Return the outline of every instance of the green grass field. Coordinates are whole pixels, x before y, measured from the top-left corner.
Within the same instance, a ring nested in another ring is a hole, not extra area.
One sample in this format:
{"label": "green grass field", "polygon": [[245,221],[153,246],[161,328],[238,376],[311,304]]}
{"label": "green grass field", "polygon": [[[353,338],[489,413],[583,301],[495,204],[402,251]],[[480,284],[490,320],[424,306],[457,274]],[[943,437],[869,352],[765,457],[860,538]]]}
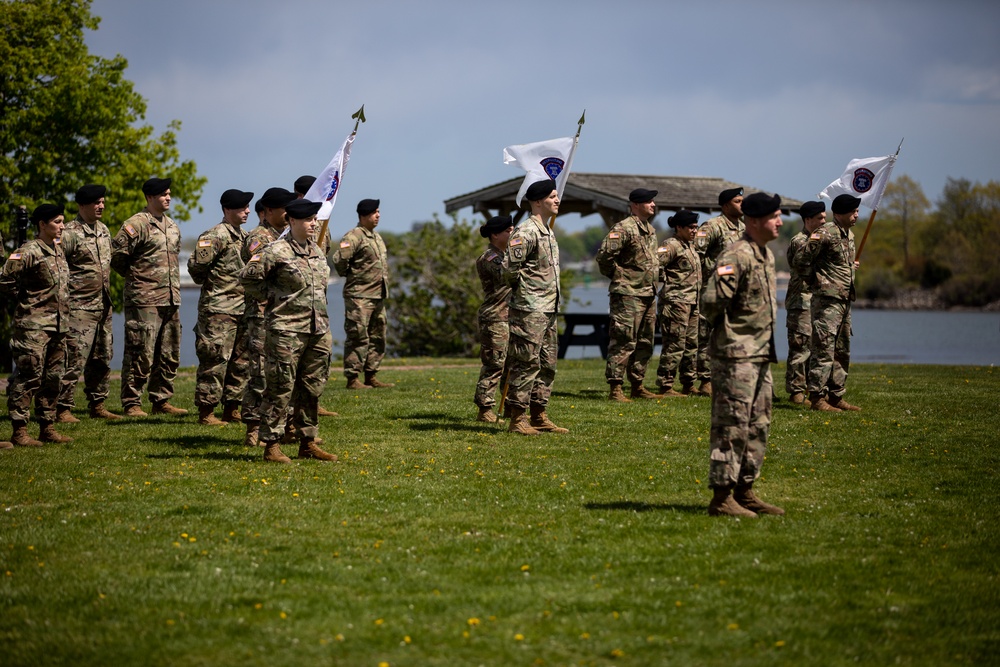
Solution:
{"label": "green grass field", "polygon": [[[710,402],[701,398],[609,404],[601,360],[561,362],[549,414],[572,433],[524,439],[474,421],[473,389],[479,368],[464,360],[405,360],[386,367],[379,378],[399,383],[395,389],[348,392],[336,375],[321,402],[342,416],[322,419],[321,434],[341,463],[263,464],[260,449],[245,449],[240,426],[202,427],[194,419],[155,417],[109,424],[88,420],[60,429],[76,442],[0,453],[0,663],[99,665],[923,665],[1000,663],[1000,529],[997,518],[1000,414],[1000,371],[987,367],[855,366],[847,397],[864,412],[827,415],[776,404],[764,475],[755,488],[763,499],[784,506],[788,515],[740,521],[706,516]],[[179,380],[177,405],[192,409],[193,377]],[[775,386],[783,388],[782,367],[775,367]]]}

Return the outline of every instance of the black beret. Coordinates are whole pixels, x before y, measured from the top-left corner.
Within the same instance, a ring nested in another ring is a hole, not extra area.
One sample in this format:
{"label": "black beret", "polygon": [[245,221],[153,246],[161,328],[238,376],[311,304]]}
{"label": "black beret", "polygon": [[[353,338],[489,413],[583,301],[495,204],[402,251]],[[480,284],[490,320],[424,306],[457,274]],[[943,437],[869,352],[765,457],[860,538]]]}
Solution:
{"label": "black beret", "polygon": [[229,189],[224,192],[220,198],[220,203],[223,209],[245,209],[253,198],[254,193],[250,192],[243,192],[237,189]]}
{"label": "black beret", "polygon": [[736,197],[743,195],[743,188],[740,187],[724,190],[719,194],[718,201],[720,206],[730,201]]}
{"label": "black beret", "polygon": [[263,203],[261,199],[258,199],[255,203],[254,209],[255,213],[260,214],[264,209],[265,208]]}
{"label": "black beret", "polygon": [[30,218],[33,223],[37,223],[41,221],[49,221],[63,214],[64,210],[63,206],[51,204],[41,204],[34,209]]}
{"label": "black beret", "polygon": [[826,209],[825,203],[818,201],[807,201],[800,207],[799,212],[803,220],[814,217],[820,213],[824,212]]}
{"label": "black beret", "polygon": [[756,218],[763,218],[772,214],[780,208],[781,198],[776,194],[771,196],[763,192],[755,192],[744,199],[742,205],[743,214],[747,217]]}
{"label": "black beret", "polygon": [[492,234],[500,233],[513,225],[512,216],[508,215],[506,216],[495,216],[491,218],[484,224],[480,228],[480,233],[482,237],[487,238]]}
{"label": "black beret", "polygon": [[148,196],[155,196],[164,193],[171,185],[171,179],[169,178],[163,179],[154,177],[147,180],[142,186],[142,192]]}
{"label": "black beret", "polygon": [[861,201],[861,199],[848,194],[841,194],[834,199],[831,206],[831,211],[835,214],[848,214],[859,208]]}
{"label": "black beret", "polygon": [[639,204],[651,202],[657,195],[659,191],[639,188],[630,192],[629,197],[630,202]]}
{"label": "black beret", "polygon": [[92,184],[87,184],[78,189],[75,196],[75,200],[77,204],[93,204],[106,195],[106,188],[104,185]]}
{"label": "black beret", "polygon": [[296,179],[293,186],[296,193],[304,195],[307,193],[315,181],[317,177],[309,175],[304,175]]}
{"label": "black beret", "polygon": [[296,199],[295,194],[281,187],[273,187],[266,190],[260,200],[264,207],[274,209],[278,209],[285,208],[288,204]]}
{"label": "black beret", "polygon": [[363,199],[357,204],[356,211],[360,216],[366,216],[371,214],[378,210],[380,205],[380,199]]}
{"label": "black beret", "polygon": [[698,216],[696,212],[685,210],[681,210],[668,218],[668,225],[673,228],[697,225],[698,221]]}
{"label": "black beret", "polygon": [[322,202],[313,202],[304,198],[294,200],[285,207],[285,212],[290,218],[299,219],[307,219],[316,215],[322,206]]}
{"label": "black beret", "polygon": [[554,180],[548,179],[546,180],[538,181],[529,186],[525,194],[525,198],[529,201],[538,201],[545,198],[557,188]]}

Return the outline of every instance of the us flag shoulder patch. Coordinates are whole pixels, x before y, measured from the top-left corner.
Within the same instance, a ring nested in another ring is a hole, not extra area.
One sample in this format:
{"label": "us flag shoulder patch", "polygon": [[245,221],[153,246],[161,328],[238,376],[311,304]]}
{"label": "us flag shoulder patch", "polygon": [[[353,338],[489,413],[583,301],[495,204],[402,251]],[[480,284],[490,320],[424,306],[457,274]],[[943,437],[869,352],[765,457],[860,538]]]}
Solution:
{"label": "us flag shoulder patch", "polygon": [[609,239],[616,239],[620,238],[620,233],[616,232],[610,232],[609,235]]}
{"label": "us flag shoulder patch", "polygon": [[252,255],[249,261],[250,262],[259,262],[261,258],[261,254],[255,254],[253,255]]}
{"label": "us flag shoulder patch", "polygon": [[696,235],[698,237],[707,237],[708,235],[708,231],[704,229],[701,229],[697,230]]}
{"label": "us flag shoulder patch", "polygon": [[352,244],[348,241],[342,241],[340,244],[340,248],[349,248]]}
{"label": "us flag shoulder patch", "polygon": [[252,253],[258,248],[261,246],[261,241],[256,239],[251,242],[251,243],[249,247],[250,252]]}
{"label": "us flag shoulder patch", "polygon": [[510,241],[509,245],[514,246],[522,245],[523,241],[523,239],[519,237],[514,238],[510,240]]}
{"label": "us flag shoulder patch", "polygon": [[665,246],[661,246],[659,247],[658,247],[656,252],[659,253],[666,253],[669,249]]}
{"label": "us flag shoulder patch", "polygon": [[819,231],[812,233],[809,238],[812,240],[818,240],[822,239],[822,235]]}
{"label": "us flag shoulder patch", "polygon": [[734,266],[731,263],[726,265],[722,265],[717,267],[717,274],[720,276],[733,275],[735,272]]}
{"label": "us flag shoulder patch", "polygon": [[198,247],[200,248],[204,248],[211,247],[213,242],[209,239],[203,239],[198,241]]}
{"label": "us flag shoulder patch", "polygon": [[127,234],[131,237],[137,236],[137,230],[130,224],[124,224],[123,228]]}
{"label": "us flag shoulder patch", "polygon": [[9,257],[9,260],[20,260],[22,257],[22,253],[18,252],[14,252],[16,253],[12,253]]}

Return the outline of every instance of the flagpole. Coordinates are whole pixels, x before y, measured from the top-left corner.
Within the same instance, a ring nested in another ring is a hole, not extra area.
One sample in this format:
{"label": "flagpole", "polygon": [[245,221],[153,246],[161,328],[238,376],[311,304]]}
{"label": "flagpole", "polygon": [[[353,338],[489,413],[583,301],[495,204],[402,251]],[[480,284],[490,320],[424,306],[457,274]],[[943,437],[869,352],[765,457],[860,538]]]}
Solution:
{"label": "flagpole", "polygon": [[[568,183],[569,173],[578,144],[583,124],[585,124],[585,108],[578,122],[578,129],[574,139],[574,143],[567,161],[566,169],[567,173],[567,178],[566,182]],[[548,222],[549,229],[553,229],[557,215],[553,213]],[[562,193],[559,193],[561,200]]]}
{"label": "flagpole", "polygon": [[[859,262],[861,254],[873,225],[877,212],[877,208],[873,209],[866,229],[860,244],[856,251],[855,262]],[[894,157],[898,157],[904,138],[900,142]],[[885,183],[888,185],[888,178],[887,176]],[[877,207],[879,202],[875,203]],[[891,168],[889,176],[891,176]],[[880,195],[879,200],[882,199]]]}
{"label": "flagpole", "polygon": [[[328,230],[329,223],[330,217],[324,220],[318,238],[320,239],[319,246],[321,250],[325,251],[329,239]],[[366,122],[364,111],[364,103],[358,111],[351,115],[351,118],[356,120],[354,128],[351,134],[351,137],[356,136],[358,129],[360,123]],[[331,211],[331,218],[332,216],[332,209]]]}

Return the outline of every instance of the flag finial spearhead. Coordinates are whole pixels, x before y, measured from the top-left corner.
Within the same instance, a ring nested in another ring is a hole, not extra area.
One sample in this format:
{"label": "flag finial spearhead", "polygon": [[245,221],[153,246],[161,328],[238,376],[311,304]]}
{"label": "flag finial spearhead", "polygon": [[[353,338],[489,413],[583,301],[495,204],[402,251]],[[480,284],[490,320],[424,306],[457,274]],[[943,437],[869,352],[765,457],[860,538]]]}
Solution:
{"label": "flag finial spearhead", "polygon": [[357,120],[354,128],[354,132],[356,132],[360,123],[365,123],[366,121],[364,110],[364,104],[358,111],[351,115],[351,118]]}

